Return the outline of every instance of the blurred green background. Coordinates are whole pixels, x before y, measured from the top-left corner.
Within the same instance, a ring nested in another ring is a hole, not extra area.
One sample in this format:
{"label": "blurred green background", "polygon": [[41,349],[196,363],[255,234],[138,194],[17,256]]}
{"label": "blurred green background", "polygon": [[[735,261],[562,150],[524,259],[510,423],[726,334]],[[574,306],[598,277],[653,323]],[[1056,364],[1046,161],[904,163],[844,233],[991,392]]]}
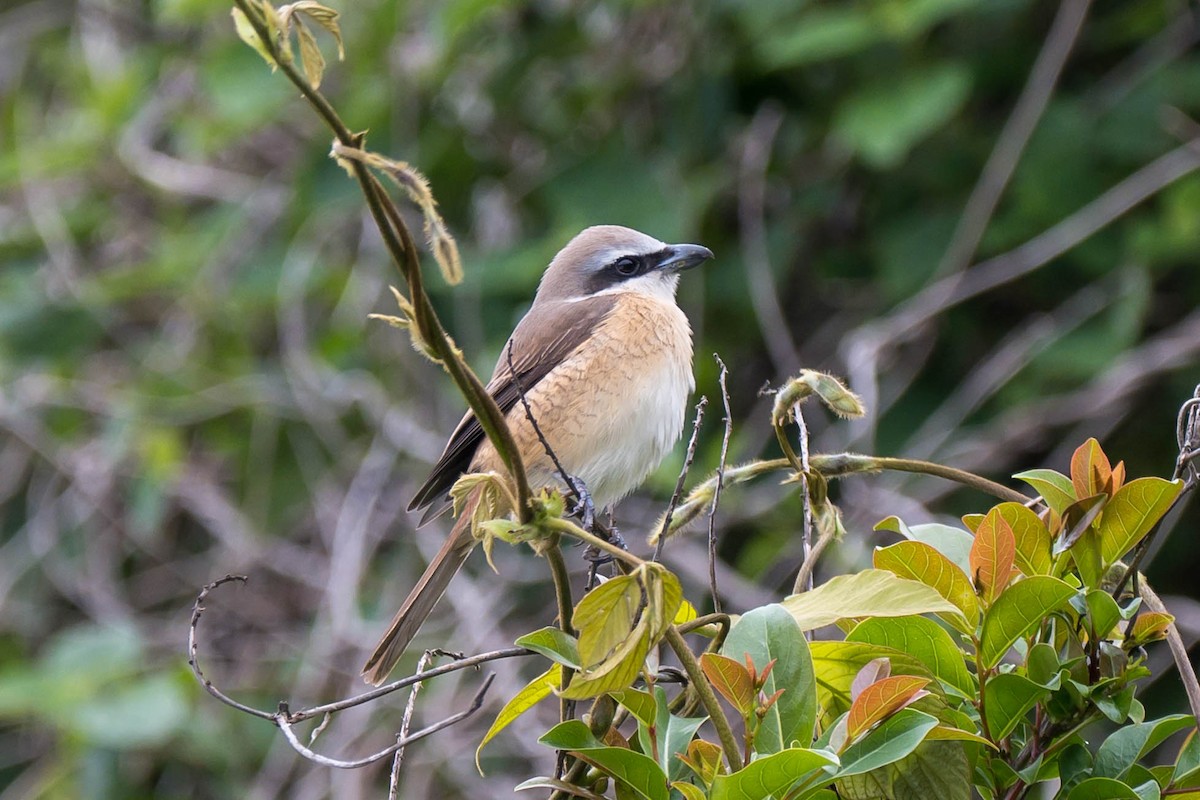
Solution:
{"label": "blurred green background", "polygon": [[[734,461],[775,453],[760,387],[805,366],[843,374],[870,404],[869,420],[849,426],[810,412],[813,448],[930,458],[1000,478],[1029,467],[1066,468],[1071,449],[1093,435],[1135,475],[1171,473],[1176,411],[1200,379],[1200,9],[1182,0],[1053,3],[1028,0],[864,0],[860,2],[532,2],[359,0],[340,4],[348,58],[330,65],[323,88],[353,129],[370,129],[370,147],[423,169],[463,250],[467,280],[453,292],[430,277],[444,321],[479,371],[487,373],[553,252],[584,225],[629,224],[667,241],[699,241],[716,251],[716,262],[686,276],[679,296],[696,329],[698,390],[711,401],[693,478],[717,465],[721,434],[714,351],[730,366]],[[447,378],[367,313],[393,311],[386,284],[397,281],[352,181],[327,158],[330,136],[290,87],[235,37],[226,2],[215,0],[29,0],[0,7],[0,798],[349,798],[385,796],[386,769],[335,772],[300,761],[269,725],[217,704],[195,685],[184,660],[190,606],[199,586],[227,572],[246,572],[251,583],[219,590],[200,629],[207,672],[228,693],[263,708],[324,702],[360,689],[358,666],[445,531],[402,511],[463,409]],[[502,662],[486,708],[466,724],[409,749],[401,797],[501,796],[554,759],[534,742],[549,718],[534,713],[489,746],[480,778],[469,756],[499,705],[536,671],[535,663]],[[768,480],[727,492],[720,507],[721,587],[733,611],[780,596],[799,562],[799,501]],[[476,562],[459,578],[420,642],[476,653],[552,620],[545,568],[526,553],[504,548],[498,579]],[[916,523],[986,508],[989,500],[933,480],[876,475],[837,487],[849,536],[823,564],[823,575],[863,566],[880,538],[870,527],[888,513]],[[1149,571],[1192,642],[1199,631],[1195,507],[1172,519],[1170,540]],[[387,744],[401,720],[401,696],[339,716],[319,740],[322,753],[355,758]],[[617,515],[634,547],[671,492],[682,457],[677,453]],[[420,725],[464,706],[481,678],[470,673],[432,682],[420,696]],[[666,558],[699,603],[707,585],[702,535],[670,546]],[[1168,677],[1148,695],[1163,711],[1183,708],[1162,653],[1152,654]]]}

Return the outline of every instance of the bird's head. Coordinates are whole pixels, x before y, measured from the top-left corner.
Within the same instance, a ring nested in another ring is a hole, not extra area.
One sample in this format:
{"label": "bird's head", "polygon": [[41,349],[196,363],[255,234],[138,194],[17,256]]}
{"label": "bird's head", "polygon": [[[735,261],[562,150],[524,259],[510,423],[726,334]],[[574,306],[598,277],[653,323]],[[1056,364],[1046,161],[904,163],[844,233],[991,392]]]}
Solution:
{"label": "bird's head", "polygon": [[587,228],[572,239],[554,258],[543,276],[537,295],[537,302],[576,300],[603,294],[635,292],[673,302],[680,271],[692,268],[713,257],[713,253],[703,246],[691,244],[668,244],[629,228],[611,225],[601,225]]}

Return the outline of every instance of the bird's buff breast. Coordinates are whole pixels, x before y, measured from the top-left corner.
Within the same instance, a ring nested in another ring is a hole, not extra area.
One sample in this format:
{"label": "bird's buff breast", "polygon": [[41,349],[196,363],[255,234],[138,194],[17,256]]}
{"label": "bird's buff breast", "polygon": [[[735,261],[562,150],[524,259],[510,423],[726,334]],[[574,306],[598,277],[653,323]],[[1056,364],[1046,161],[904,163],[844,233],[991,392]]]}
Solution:
{"label": "bird's buff breast", "polygon": [[[528,392],[527,397],[534,416],[565,470],[585,482],[598,508],[612,504],[640,485],[678,440],[683,426],[687,399],[693,388],[691,331],[687,319],[674,303],[629,293],[623,297],[586,342]],[[561,483],[557,471],[529,423],[520,401],[507,416],[533,486]],[[485,443],[477,457],[478,468],[502,470],[493,449]]]}

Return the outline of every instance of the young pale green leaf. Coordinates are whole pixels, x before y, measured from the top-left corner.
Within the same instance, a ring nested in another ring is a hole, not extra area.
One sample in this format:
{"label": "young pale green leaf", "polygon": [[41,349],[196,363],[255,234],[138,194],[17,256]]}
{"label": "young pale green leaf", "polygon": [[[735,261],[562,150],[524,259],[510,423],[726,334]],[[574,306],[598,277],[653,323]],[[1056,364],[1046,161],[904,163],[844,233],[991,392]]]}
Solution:
{"label": "young pale green leaf", "polygon": [[914,751],[932,729],[938,726],[938,720],[934,717],[913,709],[903,709],[887,719],[865,737],[846,748],[841,755],[841,767],[834,777],[841,778],[864,773],[902,759]]}
{"label": "young pale green leaf", "polygon": [[981,636],[980,655],[984,668],[995,667],[1016,641],[1036,629],[1045,617],[1063,606],[1076,591],[1062,580],[1048,576],[1034,576],[1017,582],[1008,589],[985,614]]}
{"label": "young pale green leaf", "polygon": [[699,660],[700,666],[709,682],[742,717],[746,717],[753,712],[756,700],[755,689],[751,678],[744,664],[724,655],[713,653],[703,653]]}
{"label": "young pale green leaf", "polygon": [[891,572],[870,568],[856,574],[838,576],[813,590],[802,594],[789,596],[781,604],[804,630],[820,628],[843,619],[861,617],[894,617],[928,613],[963,614],[960,610],[931,587],[918,581],[900,578]]}
{"label": "young pale green leaf", "polygon": [[577,642],[575,638],[567,634],[559,628],[548,626],[525,635],[517,639],[514,644],[536,652],[558,663],[573,669],[578,669],[580,665]]}
{"label": "young pale green leaf", "polygon": [[999,741],[1008,736],[1034,705],[1050,695],[1049,690],[1026,677],[1015,673],[1003,673],[990,678],[985,685],[984,694],[984,704],[988,725],[988,733],[993,741]]}
{"label": "young pale green leaf", "polygon": [[682,588],[677,577],[663,566],[655,562],[647,562],[638,568],[633,574],[639,578],[647,604],[642,616],[648,621],[651,641],[655,643],[662,638],[667,628],[671,626],[683,602]]}
{"label": "young pale green leaf", "polygon": [[1132,642],[1139,644],[1155,641],[1165,638],[1168,627],[1174,621],[1174,617],[1168,613],[1151,611],[1140,614],[1134,623],[1130,636]]}
{"label": "young pale green leaf", "polygon": [[966,634],[973,634],[979,618],[979,604],[973,587],[967,575],[933,546],[923,542],[913,541],[903,541],[883,548],[876,548],[873,559],[875,568],[888,570],[900,577],[918,581],[933,588],[937,593],[950,602],[960,611],[961,615],[947,615],[942,618]]}
{"label": "young pale green leaf", "polygon": [[775,664],[762,690],[768,697],[780,688],[785,690],[761,721],[755,739],[755,749],[760,753],[778,752],[797,741],[803,748],[812,742],[817,712],[814,670],[808,645],[799,626],[787,611],[778,604],[770,604],[752,610],[743,615],[731,629],[722,648],[723,654],[744,662],[747,655],[759,669],[774,660]]}
{"label": "young pale green leaf", "polygon": [[1036,469],[1016,474],[1013,477],[1026,483],[1039,493],[1048,506],[1058,514],[1062,514],[1065,509],[1077,500],[1072,482],[1067,476],[1050,469]]}
{"label": "young pale green leaf", "polygon": [[963,652],[954,642],[949,633],[936,623],[923,617],[904,617],[886,620],[875,618],[865,620],[854,628],[846,638],[846,642],[861,642],[889,647],[904,651],[921,661],[939,679],[966,697],[973,697],[976,690],[975,681],[965,664]]}
{"label": "young pale green leaf", "polygon": [[575,674],[567,688],[559,694],[565,699],[586,699],[628,687],[637,677],[642,669],[650,647],[650,638],[648,634],[646,621],[642,620],[605,660],[589,669],[581,670]]}
{"label": "young pale green leaf", "polygon": [[575,628],[579,631],[578,648],[580,666],[585,670],[595,667],[607,659],[614,650],[625,642],[632,633],[642,597],[642,591],[636,578],[631,575],[621,575],[598,586],[584,596],[577,605],[572,618]]}
{"label": "young pale green leaf", "polygon": [[685,800],[706,800],[706,796],[703,790],[693,784],[680,781],[676,781],[671,784],[672,789],[679,792]]}
{"label": "young pale green leaf", "polygon": [[1051,536],[1045,524],[1031,509],[1017,502],[1004,502],[992,509],[1009,524],[1014,536],[1016,566],[1027,576],[1050,573],[1052,565],[1051,560]]}
{"label": "young pale green leaf", "polygon": [[1160,478],[1150,477],[1132,481],[1122,487],[1112,498],[1105,508],[1099,526],[1101,555],[1104,569],[1109,567],[1135,546],[1166,513],[1175,501],[1184,486],[1182,481],[1167,481]]}
{"label": "young pale green leaf", "polygon": [[829,752],[791,747],[774,754],[758,758],[742,769],[730,775],[717,775],[712,785],[710,800],[762,800],[777,795],[781,796],[789,788],[819,769],[839,764]]}
{"label": "young pale green leaf", "polygon": [[1128,785],[1118,780],[1104,777],[1093,777],[1085,780],[1076,785],[1067,796],[1067,800],[1142,800],[1136,792]]}
{"label": "young pale green leaf", "polygon": [[626,748],[607,746],[595,738],[585,724],[578,720],[570,720],[556,726],[540,738],[539,742],[552,748],[574,752],[582,759],[606,774],[621,782],[638,796],[647,800],[668,800],[669,794],[667,776],[653,759],[645,755]]}
{"label": "young pale green leaf", "polygon": [[534,678],[511,699],[503,707],[478,746],[475,755],[475,763],[478,771],[483,775],[483,770],[480,764],[480,755],[484,746],[515,719],[549,695],[558,687],[562,679],[561,664],[553,664],[547,671]]}
{"label": "young pale green leaf", "polygon": [[1111,480],[1112,468],[1108,458],[1095,438],[1090,438],[1074,452],[1071,461],[1071,480],[1076,496],[1082,498],[1102,493]]}
{"label": "young pale green leaf", "polygon": [[1120,728],[1108,737],[1096,752],[1094,776],[1119,779],[1125,777],[1133,765],[1174,733],[1195,725],[1195,721],[1191,715],[1176,714],[1152,721]]}
{"label": "young pale green leaf", "polygon": [[985,605],[990,605],[1001,594],[1011,581],[1016,551],[1016,544],[1013,532],[1007,521],[1003,519],[995,508],[985,515],[978,528],[970,554],[970,576],[976,586]]}
{"label": "young pale green leaf", "polygon": [[929,679],[916,676],[898,675],[880,679],[863,690],[853,701],[847,718],[847,733],[851,739],[859,736],[877,723],[919,698],[928,694],[923,688],[929,684]]}
{"label": "young pale green leaf", "polygon": [[274,71],[277,67],[275,61],[259,35],[242,10],[234,7],[231,11],[231,15],[234,21],[236,33],[241,40],[257,52]]}

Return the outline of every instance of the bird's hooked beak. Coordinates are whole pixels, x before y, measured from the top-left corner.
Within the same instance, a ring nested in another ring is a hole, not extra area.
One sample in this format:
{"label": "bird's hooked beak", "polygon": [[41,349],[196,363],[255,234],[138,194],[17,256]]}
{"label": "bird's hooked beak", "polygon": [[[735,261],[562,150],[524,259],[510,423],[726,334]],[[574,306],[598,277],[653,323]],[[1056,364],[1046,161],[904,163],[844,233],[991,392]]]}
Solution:
{"label": "bird's hooked beak", "polygon": [[712,251],[705,247],[693,244],[677,244],[669,246],[663,251],[663,255],[656,265],[656,269],[672,272],[677,272],[693,268],[710,259],[714,258]]}

